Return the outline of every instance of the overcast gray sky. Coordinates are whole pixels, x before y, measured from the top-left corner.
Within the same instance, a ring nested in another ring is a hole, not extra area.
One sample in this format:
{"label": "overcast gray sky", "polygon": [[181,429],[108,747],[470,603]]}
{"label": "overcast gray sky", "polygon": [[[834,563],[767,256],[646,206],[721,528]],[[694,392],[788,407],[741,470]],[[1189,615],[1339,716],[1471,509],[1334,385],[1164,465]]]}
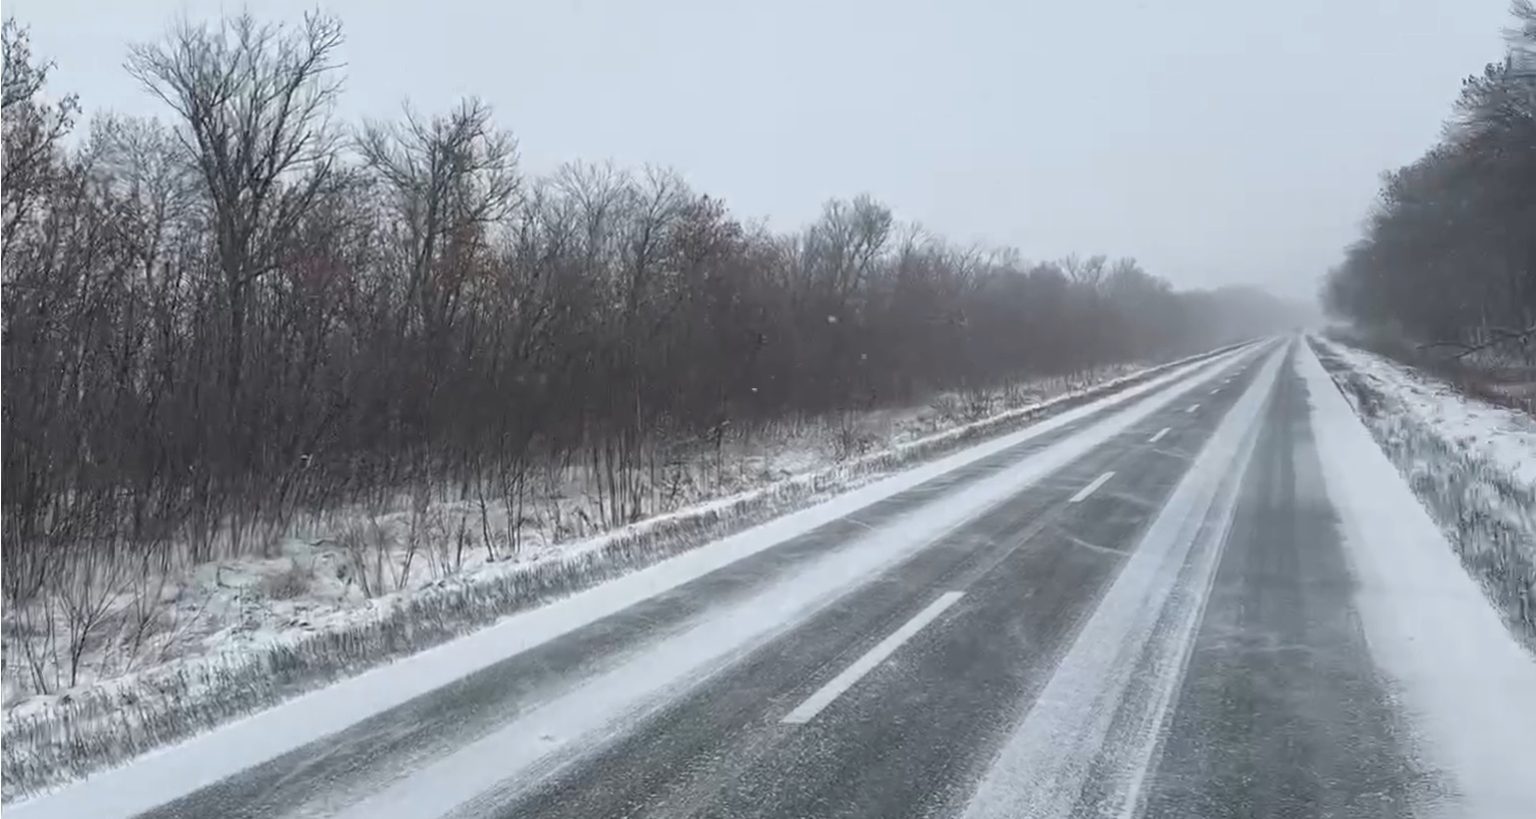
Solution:
{"label": "overcast gray sky", "polygon": [[[393,117],[404,99],[433,112],[470,93],[485,98],[520,139],[526,169],[539,172],[571,158],[675,166],[699,190],[723,197],[738,214],[788,228],[809,221],[826,198],[870,192],[907,218],[961,241],[1017,246],[1028,259],[1097,252],[1138,257],[1149,269],[1185,286],[1256,282],[1288,295],[1311,296],[1317,275],[1337,259],[1373,198],[1380,170],[1412,160],[1435,140],[1462,78],[1501,56],[1506,0],[1093,0],[857,0],[505,0],[334,0],[319,5],[345,21],[348,76],[343,116]],[[7,0],[4,12],[32,25],[35,51],[58,61],[53,89],[78,91],[86,108],[145,113],[158,109],[121,69],[126,43],[156,38],[175,16],[211,17],[241,4],[177,0]],[[314,2],[271,0],[248,5],[264,17],[296,18]]]}

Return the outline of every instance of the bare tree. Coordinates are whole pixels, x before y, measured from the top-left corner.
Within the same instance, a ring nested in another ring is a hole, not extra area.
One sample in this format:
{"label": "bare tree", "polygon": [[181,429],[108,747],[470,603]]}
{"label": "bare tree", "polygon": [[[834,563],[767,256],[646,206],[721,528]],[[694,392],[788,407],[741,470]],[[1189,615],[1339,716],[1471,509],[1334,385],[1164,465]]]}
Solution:
{"label": "bare tree", "polygon": [[196,164],[210,208],[228,330],[226,381],[232,400],[240,385],[250,286],[279,266],[302,219],[338,179],[338,135],[328,120],[341,86],[336,51],[344,39],[338,20],[309,12],[298,27],[259,23],[248,11],[211,26],[182,22],[171,30],[164,42],[133,46],[127,65],[129,72],[176,113],[182,123],[177,135]]}
{"label": "bare tree", "polygon": [[4,21],[0,42],[3,53],[3,80],[0,84],[0,124],[3,128],[3,209],[3,230],[0,239],[8,244],[30,212],[57,163],[56,152],[59,141],[70,131],[79,108],[77,98],[69,94],[55,103],[48,103],[42,93],[53,63],[35,61],[31,50],[29,32],[14,19]]}
{"label": "bare tree", "polygon": [[138,257],[145,282],[153,287],[165,272],[158,269],[171,253],[202,225],[194,224],[198,181],[190,158],[175,137],[158,120],[108,115],[92,121],[90,150],[97,156],[98,178],[121,204],[119,227],[132,252]]}
{"label": "bare tree", "polygon": [[455,303],[464,282],[441,264],[465,243],[484,243],[486,231],[507,218],[518,200],[517,145],[510,133],[493,127],[490,109],[477,99],[467,99],[447,115],[424,120],[406,107],[404,124],[371,124],[363,129],[355,142],[368,170],[374,174],[387,194],[390,209],[408,257],[407,302],[416,305],[416,313],[429,333],[440,326]]}
{"label": "bare tree", "polygon": [[[906,224],[870,196],[828,202],[812,225],[787,233],[739,220],[719,199],[698,194],[673,170],[578,163],[524,182],[514,140],[474,98],[434,117],[414,114],[347,133],[329,121],[340,86],[340,25],[318,14],[284,27],[241,15],[210,25],[178,24],[160,42],[134,48],[127,68],[176,114],[173,122],[102,116],[84,141],[65,140],[74,104],[50,103],[21,28],[6,26],[3,353],[5,444],[0,594],[26,637],[20,652],[33,688],[56,687],[100,670],[96,648],[111,642],[132,655],[151,642],[160,590],[187,567],[223,557],[269,551],[292,520],[357,508],[377,514],[410,498],[409,531],[365,527],[351,541],[369,593],[408,582],[418,548],[439,573],[483,546],[489,560],[517,552],[533,494],[566,490],[569,476],[585,482],[573,503],[546,506],[555,536],[578,536],[688,501],[707,474],[691,470],[690,451],[713,453],[716,489],[727,480],[727,441],[779,426],[962,389],[976,414],[990,409],[996,386],[1070,374],[1092,363],[1172,356],[1231,339],[1210,317],[1231,311],[1232,293],[1178,293],[1127,260],[1109,272],[1103,257],[1030,267],[1017,253],[958,246]],[[843,451],[855,452],[871,443],[857,423],[844,424]],[[443,514],[435,499],[469,501],[480,514]]]}
{"label": "bare tree", "polygon": [[1107,271],[1107,257],[1101,254],[1090,256],[1085,259],[1073,253],[1061,260],[1060,267],[1075,283],[1092,290],[1096,290],[1102,283]]}
{"label": "bare tree", "polygon": [[884,250],[892,232],[893,220],[891,211],[865,194],[850,201],[832,200],[824,206],[821,218],[807,232],[807,248],[819,273],[819,278],[842,298],[861,288],[875,261]]}

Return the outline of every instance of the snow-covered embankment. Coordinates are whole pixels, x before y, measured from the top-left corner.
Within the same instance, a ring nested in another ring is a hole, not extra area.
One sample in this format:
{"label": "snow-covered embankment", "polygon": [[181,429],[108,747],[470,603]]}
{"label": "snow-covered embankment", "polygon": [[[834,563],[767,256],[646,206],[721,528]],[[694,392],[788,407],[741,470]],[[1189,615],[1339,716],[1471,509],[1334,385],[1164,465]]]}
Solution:
{"label": "snow-covered embankment", "polygon": [[[1505,507],[1521,497],[1504,495],[1515,476],[1499,467],[1500,457],[1478,452],[1480,447],[1462,440],[1482,408],[1451,412],[1422,391],[1427,386],[1390,364],[1314,339],[1317,356],[1299,355],[1296,363],[1310,394],[1313,427],[1327,493],[1336,510],[1356,587],[1360,619],[1373,660],[1383,673],[1404,716],[1405,738],[1434,795],[1426,816],[1525,817],[1536,802],[1536,707],[1536,659],[1519,645],[1497,615],[1529,625],[1531,506]],[[1501,611],[1490,607],[1474,578],[1501,596]],[[1474,576],[1458,567],[1451,542]],[[1510,447],[1534,441],[1512,433]],[[1493,481],[1505,482],[1502,492],[1489,491]]]}
{"label": "snow-covered embankment", "polygon": [[1536,647],[1536,417],[1469,398],[1443,382],[1371,353],[1314,336],[1309,339],[1321,363],[1456,551],[1469,573],[1482,585],[1513,632],[1529,646]]}

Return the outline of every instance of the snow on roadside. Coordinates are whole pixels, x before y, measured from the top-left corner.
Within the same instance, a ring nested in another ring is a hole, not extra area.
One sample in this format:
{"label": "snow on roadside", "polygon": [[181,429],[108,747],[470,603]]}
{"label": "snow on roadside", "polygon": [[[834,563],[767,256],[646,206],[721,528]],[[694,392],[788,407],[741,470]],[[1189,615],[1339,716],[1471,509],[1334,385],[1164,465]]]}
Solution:
{"label": "snow on roadside", "polygon": [[1319,345],[1350,369],[1396,400],[1401,408],[1423,424],[1443,431],[1446,438],[1468,454],[1488,461],[1522,484],[1536,485],[1536,418],[1519,411],[1469,398],[1445,382],[1394,362],[1382,356],[1319,338]]}
{"label": "snow on roadside", "polygon": [[1379,445],[1441,529],[1468,571],[1484,588],[1517,638],[1536,649],[1536,418],[1464,396],[1446,384],[1384,358],[1317,337],[1310,339],[1318,358]]}
{"label": "snow on roadside", "polygon": [[[523,561],[490,562],[415,588],[362,601],[349,600],[336,583],[317,584],[328,599],[312,593],[258,610],[255,626],[203,656],[168,658],[156,665],[52,697],[34,697],[6,711],[4,766],[7,799],[133,756],[306,691],[485,626],[505,616],[591,586],[789,511],[864,485],[916,462],[934,458],[1054,415],[1036,430],[1080,414],[1067,411],[1100,398],[1105,405],[1127,400],[1204,364],[1209,354],[1062,391],[1052,397],[926,435],[899,432],[891,437],[909,439],[883,450],[815,461],[820,467],[774,480],[574,543],[534,551]],[[207,572],[223,588],[266,590],[271,569],[282,570],[281,560],[273,566],[243,565]],[[921,429],[923,412],[891,423],[898,429]],[[287,621],[263,620],[272,610],[286,613]],[[307,555],[312,567],[324,553]]]}
{"label": "snow on roadside", "polygon": [[[600,543],[617,529],[589,463],[540,464],[529,478],[526,496],[514,511],[496,497],[484,505],[447,487],[379,500],[383,508],[353,507],[298,517],[286,531],[271,537],[270,556],[246,554],[173,569],[153,578],[138,576],[141,566],[115,567],[111,585],[122,586],[73,669],[68,651],[72,623],[37,609],[5,612],[7,654],[0,665],[7,715],[22,715],[104,681],[133,676],[166,663],[231,652],[263,650],[273,642],[349,626],[398,594],[460,583],[479,574],[569,557],[575,549]],[[928,439],[1039,412],[1149,371],[1146,367],[1119,363],[1074,376],[1054,376],[1012,383],[998,389],[938,394],[929,403],[778,421],[748,431],[725,428],[719,440],[685,437],[653,446],[651,471],[636,478],[639,491],[625,506],[641,528],[729,507],[766,488],[809,475],[864,472],[860,464],[912,443],[922,448]]]}
{"label": "snow on roadside", "polygon": [[[1444,778],[1442,803],[1426,806],[1430,815],[1493,817],[1528,817],[1536,796],[1536,662],[1513,638],[1468,574],[1460,568],[1446,538],[1385,453],[1405,450],[1400,445],[1384,450],[1373,438],[1376,414],[1351,409],[1360,400],[1347,372],[1339,375],[1343,360],[1333,345],[1315,342],[1318,355],[1297,355],[1297,367],[1309,390],[1313,427],[1328,495],[1339,515],[1346,553],[1359,586],[1357,596],[1362,625],[1374,660],[1386,675],[1404,712],[1419,762]],[[1332,379],[1319,359],[1334,358]],[[1396,402],[1393,393],[1363,393]]]}

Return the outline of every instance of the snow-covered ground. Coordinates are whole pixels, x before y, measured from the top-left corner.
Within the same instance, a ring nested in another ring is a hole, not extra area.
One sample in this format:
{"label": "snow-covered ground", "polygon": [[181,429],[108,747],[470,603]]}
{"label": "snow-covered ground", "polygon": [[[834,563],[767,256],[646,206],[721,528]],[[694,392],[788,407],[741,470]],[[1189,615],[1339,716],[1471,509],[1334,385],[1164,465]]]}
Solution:
{"label": "snow-covered ground", "polygon": [[1536,417],[1469,398],[1444,382],[1377,355],[1314,336],[1310,339],[1321,363],[1457,553],[1468,571],[1483,587],[1517,637],[1536,647]]}
{"label": "snow-covered ground", "polygon": [[460,499],[449,486],[400,495],[380,508],[349,508],[301,518],[273,537],[267,556],[247,554],[186,566],[152,577],[138,576],[139,566],[122,566],[107,581],[122,586],[71,673],[67,621],[40,611],[6,612],[7,654],[2,674],[6,712],[19,715],[104,681],[135,675],[168,663],[224,653],[256,651],[275,642],[345,628],[408,595],[464,583],[482,574],[514,571],[603,546],[615,532],[635,532],[714,509],[724,509],[776,485],[817,476],[818,489],[830,489],[865,476],[897,450],[980,424],[1016,423],[1091,392],[1145,374],[1147,366],[1122,364],[1072,376],[1044,378],[983,392],[940,394],[926,404],[782,421],[748,433],[728,434],[720,441],[684,440],[657,447],[655,473],[638,476],[634,526],[617,526],[610,520],[590,464],[546,464],[537,470],[518,509],[498,499]]}
{"label": "snow-covered ground", "polygon": [[16,650],[15,612],[8,612],[4,767],[6,798],[133,756],[343,677],[481,628],[506,616],[667,558],[777,515],[871,483],[885,475],[1027,425],[1105,396],[1115,402],[1145,391],[1165,371],[1195,365],[1179,362],[1156,368],[1117,367],[1085,379],[1040,381],[982,396],[942,396],[927,406],[842,416],[702,449],[675,460],[647,520],[603,532],[581,479],[565,476],[520,510],[522,546],[509,558],[491,560],[472,538],[461,552],[466,530],[505,526],[507,511],[467,502],[402,503],[402,508],[333,516],[283,538],[279,557],[203,564],[156,583],[154,621],[161,624],[125,662],[120,641],[102,640],[86,655],[76,687],[39,694]]}
{"label": "snow-covered ground", "polygon": [[[1532,776],[1536,771],[1536,660],[1514,640],[1467,573],[1460,570],[1445,535],[1460,532],[1430,518],[1437,505],[1421,505],[1425,492],[1462,481],[1444,476],[1470,468],[1465,462],[1436,463],[1454,456],[1501,468],[1501,476],[1524,474],[1503,468],[1505,454],[1479,453],[1480,445],[1462,442],[1469,428],[1507,437],[1507,447],[1530,446],[1529,425],[1517,418],[1495,420],[1486,409],[1445,394],[1389,362],[1314,338],[1317,355],[1297,355],[1297,366],[1308,387],[1312,424],[1328,495],[1340,517],[1340,528],[1355,581],[1361,621],[1373,659],[1384,673],[1407,720],[1408,740],[1442,795],[1433,815],[1480,817],[1528,817],[1536,807]],[[1464,488],[1473,516],[1490,515],[1479,492]],[[1398,469],[1407,474],[1415,489],[1399,478]],[[1361,399],[1383,402],[1369,410]],[[1358,411],[1372,434],[1355,421]]]}

